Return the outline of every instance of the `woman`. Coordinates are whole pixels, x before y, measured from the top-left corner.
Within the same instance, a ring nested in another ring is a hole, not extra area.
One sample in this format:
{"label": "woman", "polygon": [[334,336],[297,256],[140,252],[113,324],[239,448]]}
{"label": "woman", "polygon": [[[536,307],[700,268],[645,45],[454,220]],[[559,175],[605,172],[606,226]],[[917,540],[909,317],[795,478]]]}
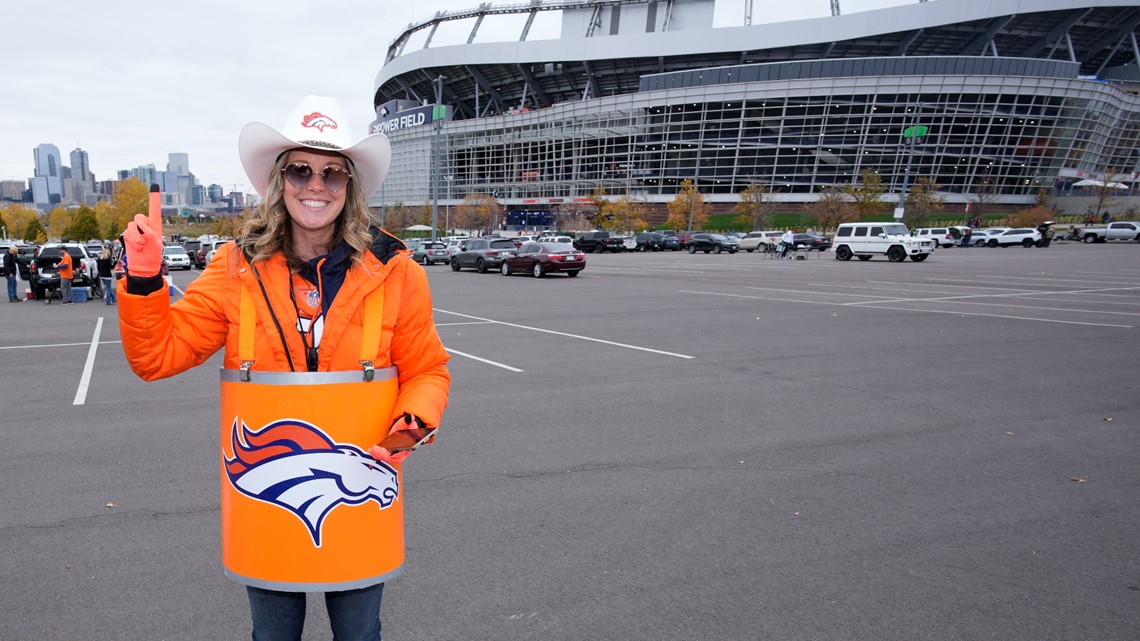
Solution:
{"label": "woman", "polygon": [[97,259],[96,263],[99,277],[102,283],[105,305],[111,305],[117,303],[114,284],[114,262],[109,248],[105,248]]}
{"label": "woman", "polygon": [[120,286],[120,322],[124,348],[133,371],[147,381],[171,376],[201,363],[225,347],[221,402],[223,561],[228,575],[247,586],[255,640],[299,639],[303,628],[306,591],[324,592],[335,639],[380,639],[379,611],[384,582],[403,570],[401,464],[410,452],[395,453],[374,445],[389,432],[439,425],[449,392],[448,357],[435,331],[426,276],[398,239],[369,226],[367,197],[377,189],[389,169],[390,145],[381,133],[352,142],[344,112],[335,99],[309,96],[295,109],[280,132],[258,121],[245,126],[239,138],[239,153],[248,178],[263,199],[235,242],[224,246],[181,299],[171,305],[161,275],[161,215],[137,216],[124,235],[130,270]]}

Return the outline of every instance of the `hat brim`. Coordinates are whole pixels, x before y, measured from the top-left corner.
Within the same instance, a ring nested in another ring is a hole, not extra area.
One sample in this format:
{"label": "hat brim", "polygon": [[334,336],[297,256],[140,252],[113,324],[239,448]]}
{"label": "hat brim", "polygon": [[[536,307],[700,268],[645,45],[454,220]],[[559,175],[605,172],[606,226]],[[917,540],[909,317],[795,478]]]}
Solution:
{"label": "hat brim", "polygon": [[323,146],[309,145],[290,139],[265,123],[252,122],[245,125],[239,135],[238,148],[240,159],[248,179],[253,187],[262,198],[266,197],[270,175],[280,154],[290,149],[310,149],[318,151],[339,153],[352,161],[354,168],[354,180],[363,192],[366,200],[374,194],[387,175],[391,160],[391,146],[386,136],[381,133],[370,134],[349,147],[341,149],[332,149]]}

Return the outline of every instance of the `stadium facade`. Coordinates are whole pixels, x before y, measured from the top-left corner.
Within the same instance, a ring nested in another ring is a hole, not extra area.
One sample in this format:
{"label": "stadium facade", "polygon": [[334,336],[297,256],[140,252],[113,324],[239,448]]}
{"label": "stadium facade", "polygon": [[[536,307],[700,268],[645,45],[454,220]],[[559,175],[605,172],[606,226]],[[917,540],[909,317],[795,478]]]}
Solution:
{"label": "stadium facade", "polygon": [[[693,179],[710,202],[732,203],[750,183],[770,184],[778,201],[805,203],[818,198],[825,189],[857,181],[866,167],[878,171],[893,198],[907,182],[925,176],[937,182],[947,203],[966,203],[985,191],[988,203],[1031,204],[1042,187],[1062,191],[1081,179],[1135,182],[1140,165],[1140,53],[1137,42],[1140,7],[1132,0],[936,0],[859,13],[781,23],[713,28],[713,0],[532,0],[529,4],[483,5],[469,11],[444,13],[410,26],[393,41],[374,85],[375,131],[386,131],[394,146],[394,166],[383,188],[370,199],[371,206],[429,203],[433,198],[433,152],[439,150],[439,204],[454,205],[470,194],[491,193],[512,212],[542,212],[586,197],[600,186],[611,196],[630,195],[654,204],[673,200],[682,180]],[[528,16],[517,41],[475,42],[479,30],[508,15]],[[561,38],[527,41],[531,21],[542,11],[561,11]],[[432,36],[442,23],[462,20],[472,24],[467,44],[432,47]],[[903,137],[911,127],[926,134],[920,138]],[[433,109],[438,89],[444,109]]]}

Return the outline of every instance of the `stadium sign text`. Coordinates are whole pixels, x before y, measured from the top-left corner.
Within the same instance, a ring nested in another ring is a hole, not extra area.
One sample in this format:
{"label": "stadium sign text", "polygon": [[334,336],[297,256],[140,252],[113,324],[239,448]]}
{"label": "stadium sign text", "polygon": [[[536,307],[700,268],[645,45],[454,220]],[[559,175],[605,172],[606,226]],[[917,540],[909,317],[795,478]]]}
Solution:
{"label": "stadium sign text", "polygon": [[395,131],[412,127],[421,126],[432,122],[431,118],[433,106],[428,106],[422,107],[397,113],[393,117],[373,123],[370,129],[370,133],[389,133]]}

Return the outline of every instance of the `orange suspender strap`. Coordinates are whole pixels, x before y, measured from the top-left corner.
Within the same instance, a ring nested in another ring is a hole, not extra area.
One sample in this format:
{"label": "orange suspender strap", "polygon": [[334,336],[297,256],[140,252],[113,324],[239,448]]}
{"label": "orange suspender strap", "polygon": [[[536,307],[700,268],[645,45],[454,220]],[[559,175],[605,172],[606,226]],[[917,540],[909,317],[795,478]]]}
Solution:
{"label": "orange suspender strap", "polygon": [[365,297],[364,304],[364,314],[361,338],[359,362],[364,369],[364,381],[372,381],[374,377],[374,362],[377,357],[382,329],[382,318],[384,302],[384,283],[382,282],[376,289]]}
{"label": "orange suspender strap", "polygon": [[[372,381],[374,377],[374,362],[377,356],[382,328],[382,318],[384,298],[384,287],[383,283],[364,299],[364,315],[361,339],[359,364],[363,367],[365,381]],[[239,318],[239,331],[238,350],[241,369],[240,379],[244,382],[250,382],[250,370],[255,361],[255,341],[256,311],[251,294],[246,287],[242,285]]]}
{"label": "orange suspender strap", "polygon": [[250,382],[250,369],[255,361],[255,338],[256,312],[252,297],[247,288],[243,284],[241,291],[239,314],[239,336],[238,345],[239,359],[241,363],[240,372],[240,380],[244,382]]}

